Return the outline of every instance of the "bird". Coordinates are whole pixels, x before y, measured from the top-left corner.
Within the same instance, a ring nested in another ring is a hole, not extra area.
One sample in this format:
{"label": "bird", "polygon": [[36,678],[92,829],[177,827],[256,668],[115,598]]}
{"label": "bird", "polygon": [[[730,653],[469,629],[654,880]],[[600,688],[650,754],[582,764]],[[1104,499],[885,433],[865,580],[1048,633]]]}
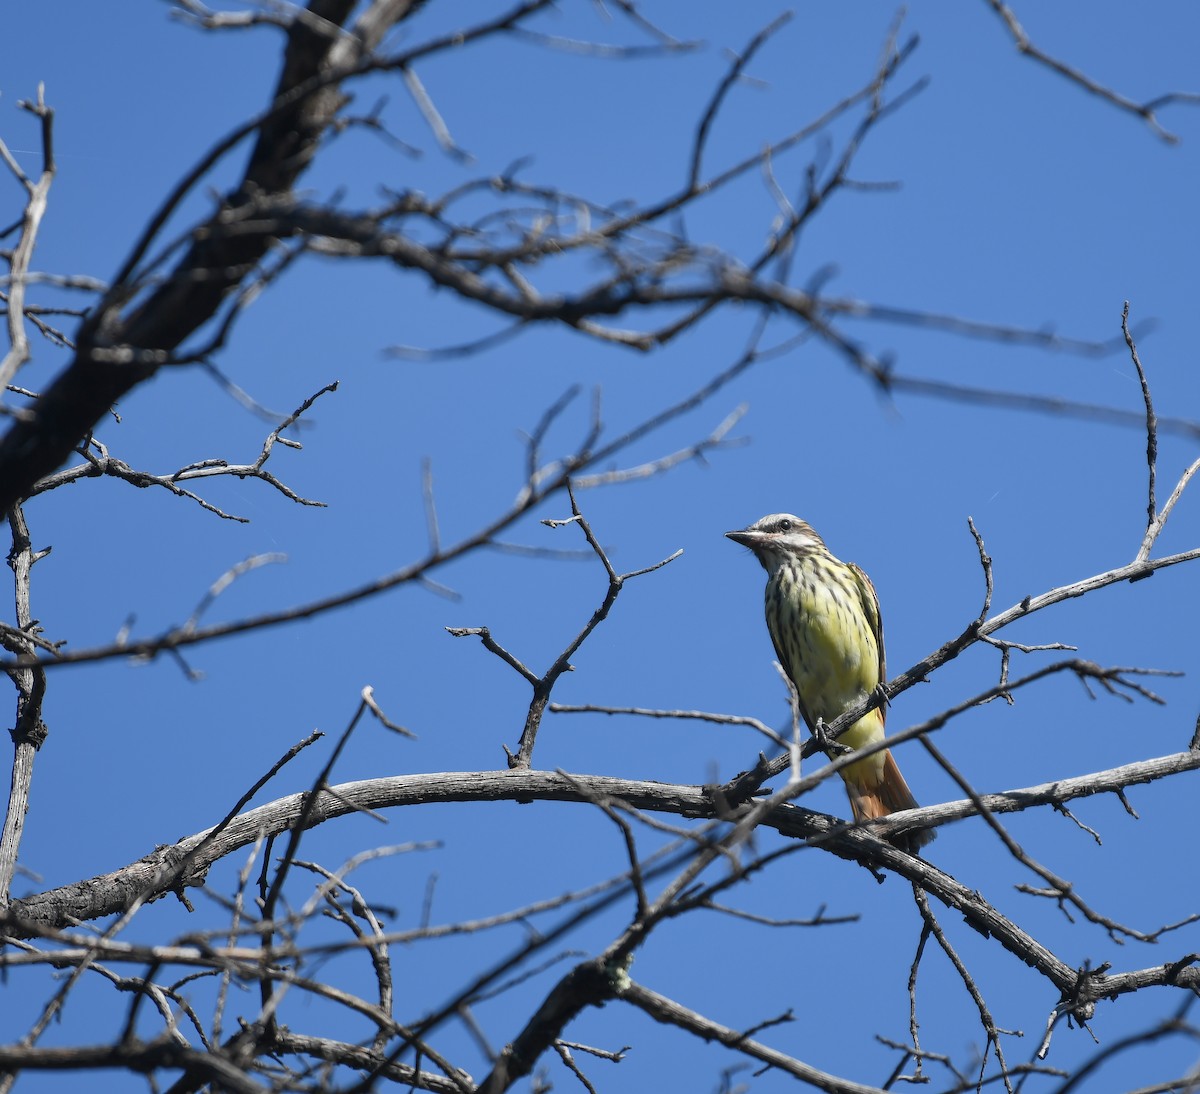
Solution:
{"label": "bird", "polygon": [[[746,528],[725,533],[726,537],[749,548],[766,570],[765,609],[767,627],[778,658],[794,687],[801,715],[809,729],[819,740],[823,727],[876,691],[886,680],[883,629],[878,597],[870,580],[859,566],[838,560],[807,521],[782,512],[763,517]],[[864,822],[918,806],[890,750],[881,750],[841,770],[855,822]],[[883,740],[886,709],[882,702],[837,737],[838,742],[856,750]],[[912,854],[933,840],[935,833],[928,829],[905,834],[892,842]]]}

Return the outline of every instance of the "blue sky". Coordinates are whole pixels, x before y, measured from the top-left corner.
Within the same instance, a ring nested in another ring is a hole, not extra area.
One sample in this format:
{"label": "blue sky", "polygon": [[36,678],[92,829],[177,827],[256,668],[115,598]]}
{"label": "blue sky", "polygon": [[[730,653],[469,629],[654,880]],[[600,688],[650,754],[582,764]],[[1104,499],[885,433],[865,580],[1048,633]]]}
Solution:
{"label": "blue sky", "polygon": [[[648,461],[697,440],[743,403],[737,446],[643,483],[582,493],[584,511],[619,569],[634,570],[684,549],[671,566],[631,583],[554,695],[562,702],[712,710],[783,722],[785,707],[761,613],[761,570],[721,534],[775,510],[797,511],[872,576],[882,601],[891,672],[912,666],[978,614],[984,588],[968,515],[994,558],[995,609],[1130,561],[1145,529],[1145,436],[1142,429],[880,392],[828,350],[810,342],[756,366],[702,407],[638,443],[618,464]],[[112,481],[84,481],[28,505],[35,545],[55,548],[35,572],[34,615],[74,649],[109,642],[129,619],[137,636],[182,622],[219,574],[264,551],[289,556],[236,581],[208,616],[231,620],[344,590],[405,565],[426,549],[420,469],[431,461],[443,537],[460,539],[509,505],[523,478],[523,435],[570,384],[602,388],[604,425],[613,436],[702,385],[742,352],[757,315],[728,308],[668,347],[644,356],[558,329],[539,329],[465,361],[412,361],[387,354],[388,346],[450,346],[498,329],[495,318],[392,268],[307,259],[248,311],[218,365],[261,404],[285,413],[332,379],[342,386],[315,406],[302,451],[276,450],[275,474],[328,509],[297,508],[258,481],[212,480],[203,496],[251,523],[227,523],[178,498]],[[930,83],[870,136],[853,169],[857,181],[898,185],[838,193],[800,237],[789,280],[851,299],[1099,341],[1117,339],[1127,299],[1160,416],[1198,420],[1200,107],[1166,106],[1160,116],[1179,144],[1021,57],[987,4],[911,5],[899,33],[921,37],[896,86]],[[479,625],[540,672],[582,626],[605,592],[599,565],[480,553],[437,573],[459,600],[408,587],[319,619],[191,650],[192,681],[170,659],[54,671],[24,846],[16,896],[108,871],[215,821],[281,752],[316,727],[336,736],[366,684],[416,743],[362,726],[334,777],[500,768],[523,723],[529,688],[494,657],[442,628]],[[361,111],[386,94],[388,128],[423,154],[413,159],[361,130],[343,135],[303,180],[308,193],[356,208],[378,202],[381,186],[437,194],[530,156],[523,177],[606,202],[655,199],[681,185],[696,122],[729,57],[783,8],[662,2],[644,9],[659,25],[702,48],[674,57],[613,62],[509,40],[435,58],[419,74],[470,163],[441,154],[398,80],[377,78],[356,91]],[[215,140],[264,105],[278,68],[278,32],[206,34],[170,18],[168,6],[50,2],[6,12],[0,50],[0,134],[28,172],[39,166],[35,127],[15,106],[45,82],[60,164],[35,261],[37,270],[110,278],[163,195]],[[906,977],[920,927],[906,884],[806,852],[735,891],[737,905],[772,916],[859,913],[855,925],[775,932],[711,915],[674,923],[636,961],[637,980],[737,1028],[794,1008],[799,1021],[762,1034],[767,1043],[865,1083],[883,1083],[895,1059],[873,1036],[907,1037]],[[1200,709],[1194,613],[1199,569],[1184,566],[1053,608],[1005,633],[1019,642],[1068,642],[1090,661],[1184,671],[1153,683],[1165,706],[1088,695],[1065,675],[961,717],[937,743],[980,791],[1009,790],[1185,749]],[[505,804],[404,809],[312,832],[304,852],[331,866],[372,845],[438,839],[442,848],[365,867],[357,883],[408,927],[418,921],[429,875],[437,874],[434,922],[490,915],[623,869],[623,850],[612,824],[583,806]],[[1011,818],[1013,836],[1107,915],[1148,931],[1197,911],[1200,886],[1190,862],[1196,781],[1190,776],[1130,791],[1140,822],[1107,798],[1072,807],[1104,843],[1045,810]],[[807,122],[868,80],[896,9],[868,2],[799,6],[731,95],[712,132],[707,167],[736,162]],[[1080,357],[870,320],[844,327],[902,375],[1141,411],[1140,387],[1126,352]],[[1200,12],[1186,4],[1070,3],[1018,11],[1038,45],[1137,101],[1194,87]],[[761,742],[747,732],[695,723],[563,715],[547,720],[535,766],[688,783],[725,779],[752,763]],[[253,460],[269,428],[198,370],[166,371],[127,398],[99,436],[130,465],[162,474],[199,459]],[[945,828],[927,857],[996,904],[1068,962],[1140,969],[1200,949],[1198,928],[1124,947],[1013,886],[1035,883],[978,820]],[[581,1017],[574,1039],[635,1050],[618,1070],[592,1069],[600,1087],[712,1089],[734,1059],[614,1006]],[[1029,1060],[1055,998],[1047,983],[939,909],[1001,1026],[1026,1032],[1004,1044],[1010,1063]],[[521,939],[517,931],[409,948],[397,960],[413,994],[397,1015],[416,1018]],[[754,172],[686,217],[688,238],[750,260],[777,209]],[[927,954],[920,987],[922,1042],[966,1065],[981,1040],[972,1004],[943,957]],[[912,725],[996,682],[999,655],[980,647],[895,701],[888,727]],[[1197,1062],[1197,1045],[1172,1040],[1114,1060],[1086,1090],[1124,1090],[1177,1076]],[[125,1013],[107,986],[88,985],[46,1042],[110,1037]],[[1102,1005],[1092,1026],[1103,1047],[1160,1019],[1182,1001],[1161,991]],[[621,43],[637,36],[593,5],[567,4],[538,24],[547,33]],[[478,1013],[498,1046],[559,973],[550,971]],[[159,940],[218,921],[211,906],[191,917],[164,902],[140,912],[127,936]],[[537,523],[569,515],[562,497],[521,523],[507,538],[540,547],[582,546],[577,530]],[[395,45],[483,19],[491,5],[430,3]],[[911,745],[899,760],[922,803],[961,797],[951,780]],[[28,976],[20,1003],[0,1007],[0,1040],[19,1039],[53,988]],[[1165,432],[1159,439],[1159,503],[1197,453],[1196,439]],[[1154,554],[1188,550],[1200,537],[1196,499],[1185,493]],[[589,398],[579,398],[549,433],[547,451],[567,452],[588,427]],[[778,183],[793,196],[822,144],[810,140],[774,163]],[[1059,1029],[1047,1064],[1069,1068],[1095,1050],[1086,1032]],[[600,950],[629,916],[624,904],[567,942],[586,953]],[[326,755],[314,749],[273,783],[267,798],[305,788]],[[19,384],[43,387],[67,358],[42,342]],[[444,1049],[479,1077],[486,1067],[462,1030],[448,1030]],[[546,290],[580,283],[595,271],[577,261],[540,271]],[[827,782],[801,804],[844,815],[842,789]],[[212,205],[203,189],[186,204],[167,236],[184,231]],[[781,1076],[738,1074],[756,1090],[784,1089]],[[238,152],[207,181],[219,190],[242,164]],[[4,223],[18,215],[20,191],[4,183]],[[27,1075],[28,1089],[65,1089],[66,1079]],[[211,879],[223,894],[235,886],[237,861]],[[775,319],[767,342],[783,343],[796,329]],[[1017,673],[1056,654],[1013,655]]]}

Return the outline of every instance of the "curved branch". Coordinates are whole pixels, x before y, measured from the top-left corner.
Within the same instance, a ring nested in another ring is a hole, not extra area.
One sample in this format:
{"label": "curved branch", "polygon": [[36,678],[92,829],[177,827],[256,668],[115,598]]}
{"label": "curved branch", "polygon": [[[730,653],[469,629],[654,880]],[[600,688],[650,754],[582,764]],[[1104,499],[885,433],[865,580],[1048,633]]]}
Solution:
{"label": "curved branch", "polygon": [[1006,25],[1019,52],[1060,75],[1084,90],[1108,102],[1118,108],[1141,118],[1155,134],[1168,144],[1178,144],[1178,136],[1164,128],[1158,120],[1156,112],[1159,107],[1175,102],[1200,104],[1200,94],[1188,92],[1169,92],[1142,103],[1137,103],[1113,89],[1099,83],[1080,70],[1043,51],[1032,42],[1011,8],[1000,0],[985,0]]}
{"label": "curved branch", "polygon": [[[123,869],[14,902],[0,922],[9,938],[48,936],[75,923],[121,912],[131,905],[202,883],[211,865],[267,835],[285,832],[304,818],[309,827],[358,811],[447,802],[544,800],[593,803],[597,798],[618,800],[634,808],[720,822],[742,819],[755,805],[731,811],[711,787],[526,770],[498,770],[397,776],[340,784],[313,801],[307,793],[288,796],[235,817],[219,832],[211,828],[159,849]],[[962,913],[968,923],[1048,978],[1075,1008],[1084,1008],[1102,998],[1157,985],[1200,989],[1200,969],[1193,965],[1168,965],[1109,976],[1097,973],[1084,977],[1000,913],[979,893],[922,860],[902,852],[886,840],[892,833],[970,816],[979,811],[971,801],[965,800],[891,815],[864,828],[794,805],[772,808],[761,822],[792,838],[803,839],[842,858],[894,871]],[[1072,779],[981,797],[989,811],[1010,812],[1146,782],[1200,767],[1200,752],[1189,751]]]}

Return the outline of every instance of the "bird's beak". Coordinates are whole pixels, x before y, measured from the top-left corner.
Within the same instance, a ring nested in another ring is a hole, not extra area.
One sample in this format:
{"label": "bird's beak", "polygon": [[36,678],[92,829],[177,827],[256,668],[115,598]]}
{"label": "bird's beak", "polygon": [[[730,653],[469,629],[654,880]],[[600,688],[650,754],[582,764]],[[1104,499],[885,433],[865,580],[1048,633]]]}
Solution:
{"label": "bird's beak", "polygon": [[735,542],[752,549],[758,546],[764,538],[763,533],[749,530],[737,530],[726,532],[725,536]]}

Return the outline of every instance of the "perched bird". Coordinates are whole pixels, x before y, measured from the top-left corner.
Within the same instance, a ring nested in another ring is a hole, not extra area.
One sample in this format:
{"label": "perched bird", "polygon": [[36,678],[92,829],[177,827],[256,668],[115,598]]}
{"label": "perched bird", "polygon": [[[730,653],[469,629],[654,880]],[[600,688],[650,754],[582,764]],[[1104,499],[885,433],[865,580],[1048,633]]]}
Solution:
{"label": "perched bird", "polygon": [[[886,681],[882,623],[877,595],[867,575],[856,565],[838,560],[808,523],[788,513],[766,516],[743,530],[726,532],[726,537],[751,549],[767,572],[765,608],[767,627],[780,662],[796,688],[801,715],[812,733],[867,697]],[[855,821],[861,822],[918,806],[889,749],[882,750],[841,770]],[[837,741],[856,750],[884,739],[885,708],[881,703],[839,736]],[[933,830],[913,832],[897,844],[914,852],[935,838]]]}

